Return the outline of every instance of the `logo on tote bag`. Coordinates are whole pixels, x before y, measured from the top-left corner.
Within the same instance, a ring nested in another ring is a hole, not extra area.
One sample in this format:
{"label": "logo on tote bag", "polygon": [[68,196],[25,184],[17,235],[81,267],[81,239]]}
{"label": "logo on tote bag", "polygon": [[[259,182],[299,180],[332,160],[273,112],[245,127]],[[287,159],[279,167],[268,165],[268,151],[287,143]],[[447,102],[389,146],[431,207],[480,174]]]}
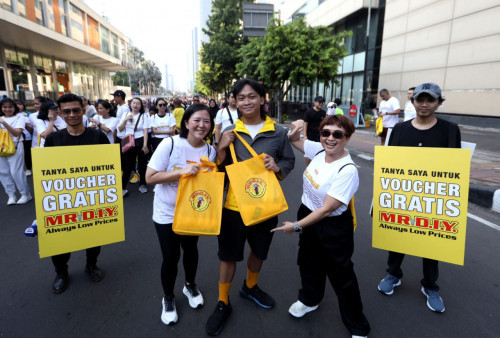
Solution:
{"label": "logo on tote bag", "polygon": [[193,209],[197,211],[201,212],[207,209],[211,202],[211,198],[209,194],[205,191],[201,190],[198,190],[192,193],[189,199],[189,200]]}
{"label": "logo on tote bag", "polygon": [[266,182],[263,180],[259,178],[251,178],[246,182],[245,186],[245,190],[251,197],[258,198],[262,197],[265,194],[266,190]]}

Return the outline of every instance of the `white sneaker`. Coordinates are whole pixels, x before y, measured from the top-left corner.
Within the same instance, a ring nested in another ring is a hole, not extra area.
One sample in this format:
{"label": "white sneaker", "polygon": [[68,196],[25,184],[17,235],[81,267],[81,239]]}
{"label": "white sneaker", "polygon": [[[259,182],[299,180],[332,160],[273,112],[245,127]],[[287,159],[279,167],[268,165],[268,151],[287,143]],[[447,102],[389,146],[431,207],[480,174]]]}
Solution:
{"label": "white sneaker", "polygon": [[367,336],[364,336],[352,335],[352,338],[367,338]]}
{"label": "white sneaker", "polygon": [[7,205],[15,205],[17,201],[17,199],[15,195],[11,195],[13,196],[9,196],[8,200]]}
{"label": "white sneaker", "polygon": [[26,170],[25,173],[26,176],[31,176],[32,175],[32,171],[30,170]]}
{"label": "white sneaker", "polygon": [[318,305],[311,307],[307,306],[300,301],[299,300],[294,303],[293,303],[289,309],[289,313],[293,316],[297,318],[303,317],[304,315],[317,309]]}
{"label": "white sneaker", "polygon": [[204,302],[203,296],[197,287],[195,283],[191,283],[193,284],[187,285],[185,284],[183,288],[183,294],[188,298],[190,307],[195,308],[195,309],[200,307],[203,306]]}
{"label": "white sneaker", "polygon": [[143,194],[147,193],[148,191],[147,187],[144,185],[140,185],[138,189],[140,193],[141,192]]}
{"label": "white sneaker", "polygon": [[17,202],[17,204],[24,204],[30,201],[31,199],[32,201],[32,197],[31,194],[27,194],[29,195],[22,195],[20,199]]}
{"label": "white sneaker", "polygon": [[127,189],[123,189],[122,192],[122,196],[124,197],[128,194],[128,190]]}
{"label": "white sneaker", "polygon": [[161,319],[164,324],[167,325],[175,324],[177,322],[178,318],[178,317],[175,304],[175,297],[170,298],[172,299],[167,299],[163,297],[162,301],[163,311],[162,309]]}

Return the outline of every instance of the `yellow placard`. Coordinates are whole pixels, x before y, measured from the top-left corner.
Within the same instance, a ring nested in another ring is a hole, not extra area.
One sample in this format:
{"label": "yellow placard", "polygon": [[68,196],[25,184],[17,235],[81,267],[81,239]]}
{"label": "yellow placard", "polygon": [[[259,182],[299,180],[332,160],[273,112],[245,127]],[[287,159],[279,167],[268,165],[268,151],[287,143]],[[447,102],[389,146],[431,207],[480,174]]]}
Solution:
{"label": "yellow placard", "polygon": [[33,176],[39,244],[39,253],[41,258],[121,241],[125,241],[123,200],[122,196],[121,177],[120,152],[118,144],[102,145],[69,146],[32,149],[33,167]]}
{"label": "yellow placard", "polygon": [[376,146],[375,150],[374,171],[373,224],[373,247],[456,264],[463,265],[465,246],[471,153],[469,149],[402,147],[392,147]]}

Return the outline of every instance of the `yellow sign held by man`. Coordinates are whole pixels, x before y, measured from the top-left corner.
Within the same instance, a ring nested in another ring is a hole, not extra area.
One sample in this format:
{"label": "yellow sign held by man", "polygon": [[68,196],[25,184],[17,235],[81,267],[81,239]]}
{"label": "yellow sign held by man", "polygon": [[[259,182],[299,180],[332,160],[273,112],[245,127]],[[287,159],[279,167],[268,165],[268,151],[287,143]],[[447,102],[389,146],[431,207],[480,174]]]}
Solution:
{"label": "yellow sign held by man", "polygon": [[402,147],[375,147],[374,177],[373,238],[373,247],[396,252],[462,265],[464,261],[471,154],[469,149]]}
{"label": "yellow sign held by man", "polygon": [[32,153],[34,166],[33,175],[39,243],[39,249],[41,258],[117,242],[125,240],[124,225],[124,216],[121,181],[120,154],[117,143],[106,145],[90,145],[74,147],[54,147],[35,149]]}

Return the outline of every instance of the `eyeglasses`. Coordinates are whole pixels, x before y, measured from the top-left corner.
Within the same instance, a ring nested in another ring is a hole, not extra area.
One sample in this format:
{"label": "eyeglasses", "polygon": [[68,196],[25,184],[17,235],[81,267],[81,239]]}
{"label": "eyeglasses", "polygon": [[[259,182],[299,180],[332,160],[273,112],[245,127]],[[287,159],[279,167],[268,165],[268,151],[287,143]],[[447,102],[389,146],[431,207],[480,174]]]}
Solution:
{"label": "eyeglasses", "polygon": [[158,104],[159,107],[164,107],[167,105],[165,104]]}
{"label": "eyeglasses", "polygon": [[71,109],[64,109],[60,111],[64,114],[68,114],[72,113],[75,114],[79,114],[83,111],[82,110],[81,108],[75,108]]}
{"label": "eyeglasses", "polygon": [[345,136],[344,132],[343,132],[339,130],[332,131],[324,129],[320,131],[320,135],[323,137],[327,138],[331,135],[336,139],[341,139]]}

